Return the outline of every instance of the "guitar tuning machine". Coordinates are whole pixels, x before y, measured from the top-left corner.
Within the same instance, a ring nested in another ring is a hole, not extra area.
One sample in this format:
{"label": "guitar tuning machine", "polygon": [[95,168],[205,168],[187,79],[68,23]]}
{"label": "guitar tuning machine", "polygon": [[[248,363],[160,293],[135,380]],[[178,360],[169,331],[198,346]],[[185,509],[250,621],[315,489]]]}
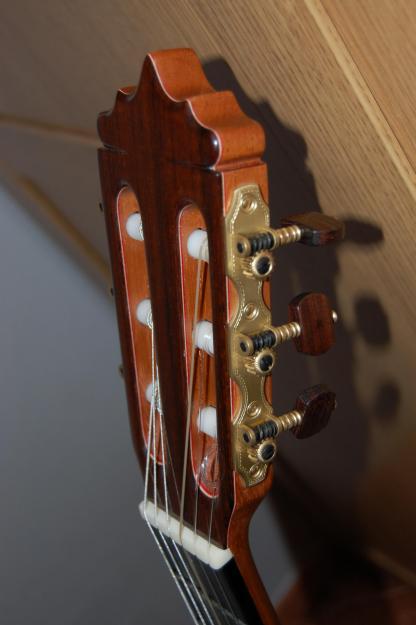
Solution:
{"label": "guitar tuning machine", "polygon": [[[265,392],[265,379],[272,371],[277,359],[275,347],[291,339],[299,352],[312,355],[322,354],[332,346],[335,340],[334,325],[337,319],[328,298],[320,293],[303,293],[290,301],[288,322],[278,327],[272,325],[270,308],[264,298],[264,283],[275,266],[274,249],[297,242],[311,246],[321,246],[343,238],[344,226],[337,220],[319,213],[308,213],[285,217],[277,230],[269,226],[270,211],[257,184],[246,184],[235,189],[225,219],[226,263],[228,277],[232,282],[237,303],[229,324],[228,354],[230,375],[241,393],[239,408],[233,418],[235,468],[249,487],[265,479],[268,465],[276,455],[276,436],[288,428],[298,436],[315,428],[318,432],[329,410],[322,410],[323,417],[318,416],[326,392],[329,406],[332,401],[325,386],[314,390],[316,397],[306,393],[304,405],[298,401],[294,411],[275,418]],[[255,416],[250,409],[255,405],[257,409]]]}
{"label": "guitar tuning machine", "polygon": [[270,375],[274,366],[276,362],[276,353],[270,349],[266,349],[261,351],[253,356],[246,359],[245,366],[247,371],[252,374],[257,374],[261,376],[265,376]]}
{"label": "guitar tuning machine", "polygon": [[276,248],[298,242],[312,247],[323,246],[343,238],[345,230],[343,223],[333,217],[316,212],[311,212],[286,217],[282,219],[280,229],[260,229],[256,232],[251,234],[238,233],[234,239],[235,251],[237,256],[241,258],[243,270],[247,275],[264,281],[274,269],[275,263],[272,253]]}
{"label": "guitar tuning machine", "polygon": [[303,293],[292,299],[289,305],[289,322],[280,326],[270,326],[255,334],[249,335],[240,334],[236,336],[236,347],[241,355],[249,357],[257,354],[268,353],[280,344],[293,339],[296,348],[299,352],[312,355],[318,355],[327,352],[335,342],[334,325],[339,317],[332,308],[329,299],[322,293]]}
{"label": "guitar tuning machine", "polygon": [[235,238],[235,248],[237,255],[243,258],[255,257],[260,254],[261,256],[267,251],[272,251],[276,248],[298,242],[310,246],[323,246],[343,238],[345,230],[343,223],[333,217],[316,212],[311,212],[284,217],[281,222],[281,227],[277,229],[263,229],[251,234],[245,234],[239,233]]}
{"label": "guitar tuning machine", "polygon": [[336,406],[336,395],[324,385],[316,385],[305,390],[298,396],[293,410],[280,416],[271,416],[253,426],[244,425],[240,427],[240,437],[243,444],[252,448],[252,456],[256,456],[261,462],[268,463],[272,461],[276,452],[276,444],[275,440],[282,432],[290,430],[295,437],[301,439],[310,437],[318,433],[327,425]]}
{"label": "guitar tuning machine", "polygon": [[269,277],[275,266],[274,256],[270,252],[266,251],[267,252],[261,252],[251,257],[245,258],[241,258],[242,271],[246,275],[263,281]]}

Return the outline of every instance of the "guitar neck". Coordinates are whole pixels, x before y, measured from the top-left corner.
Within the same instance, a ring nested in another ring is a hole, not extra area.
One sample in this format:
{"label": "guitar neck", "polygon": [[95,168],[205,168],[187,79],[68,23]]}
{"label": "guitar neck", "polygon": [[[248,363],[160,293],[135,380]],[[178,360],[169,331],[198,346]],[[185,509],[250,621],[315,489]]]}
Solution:
{"label": "guitar neck", "polygon": [[184,548],[173,543],[172,539],[167,538],[159,531],[155,529],[155,535],[161,551],[195,623],[212,623],[216,625],[236,624],[241,625],[259,625],[262,621],[260,614],[242,577],[234,558],[229,561],[221,568],[216,570],[188,552]]}

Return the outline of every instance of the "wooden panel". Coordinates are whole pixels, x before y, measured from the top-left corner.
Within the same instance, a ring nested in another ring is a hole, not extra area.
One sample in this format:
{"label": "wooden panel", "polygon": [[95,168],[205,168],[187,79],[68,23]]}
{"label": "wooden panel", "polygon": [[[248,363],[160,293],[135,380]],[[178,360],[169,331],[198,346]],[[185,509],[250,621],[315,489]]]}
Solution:
{"label": "wooden panel", "polygon": [[[95,2],[43,0],[41,11],[29,0],[18,0],[14,6],[3,12],[0,22],[0,54],[9,62],[1,64],[0,78],[3,85],[9,86],[0,93],[0,112],[9,117],[22,117],[61,127],[74,127],[95,131],[97,112],[111,107],[116,89],[126,84],[137,82],[142,61],[147,51],[163,47],[177,47],[187,43],[186,36],[179,32],[180,17],[188,8],[179,1],[175,11],[165,2],[158,3],[148,0],[138,3],[133,1],[116,3],[111,0],[101,0],[99,6]],[[170,11],[175,13],[173,20]]]}
{"label": "wooden panel", "polygon": [[[40,12],[27,0],[11,5],[0,27],[3,58],[13,59],[0,68],[1,81],[9,87],[1,94],[1,110],[8,115],[23,115],[38,122],[54,124],[93,132],[97,111],[111,107],[117,86],[136,82],[146,50],[189,45],[206,61],[205,70],[216,88],[234,89],[245,112],[263,122],[267,136],[267,158],[271,174],[272,217],[275,225],[283,214],[320,209],[347,221],[347,243],[327,250],[282,249],[274,281],[274,322],[286,321],[286,303],[301,290],[326,291],[340,315],[337,348],[316,360],[298,355],[288,346],[282,347],[275,378],[275,409],[286,412],[301,389],[315,383],[325,382],[337,392],[339,407],[331,425],[320,436],[305,442],[292,441],[289,434],[282,442],[281,451],[338,518],[363,535],[364,539],[409,567],[416,568],[415,501],[411,477],[416,469],[416,454],[407,452],[407,469],[395,471],[399,452],[414,439],[416,393],[413,370],[416,354],[414,338],[415,310],[413,259],[415,255],[415,173],[409,165],[409,148],[393,121],[401,115],[397,97],[381,108],[380,96],[364,69],[370,65],[379,85],[387,76],[379,60],[383,48],[374,49],[378,56],[364,66],[352,42],[342,38],[319,0],[209,2],[191,0],[114,3],[102,0],[99,11],[93,3],[44,1]],[[365,4],[377,24],[385,23],[386,2]],[[82,201],[86,217],[97,209],[79,193],[69,212],[75,216]],[[74,154],[70,164],[72,187],[85,170]],[[406,552],[395,528],[394,509],[409,543]],[[96,186],[96,169],[91,158],[87,184]],[[34,152],[26,166],[36,174],[37,160]],[[61,183],[60,202],[65,202],[65,180]],[[54,157],[42,154],[45,165]]]}
{"label": "wooden panel", "polygon": [[413,167],[416,165],[416,80],[414,68],[416,63],[415,35],[416,29],[416,8],[414,0],[355,0],[322,0],[326,9],[378,104],[383,114],[392,128]]}

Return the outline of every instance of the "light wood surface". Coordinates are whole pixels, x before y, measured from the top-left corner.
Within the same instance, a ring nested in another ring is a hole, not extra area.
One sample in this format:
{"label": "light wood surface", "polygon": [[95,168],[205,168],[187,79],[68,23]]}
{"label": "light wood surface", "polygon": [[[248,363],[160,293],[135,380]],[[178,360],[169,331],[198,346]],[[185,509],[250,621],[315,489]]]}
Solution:
{"label": "light wood surface", "polygon": [[98,250],[103,251],[103,226],[97,208],[97,173],[93,156],[96,112],[111,107],[117,87],[136,83],[145,53],[151,49],[192,46],[205,62],[206,73],[215,87],[234,90],[244,111],[264,124],[267,138],[267,158],[270,170],[272,215],[277,226],[280,215],[317,209],[347,220],[348,241],[334,251],[282,250],[274,280],[274,309],[277,321],[285,321],[287,302],[302,289],[328,292],[340,316],[337,348],[313,363],[282,347],[275,383],[276,410],[286,411],[300,390],[312,383],[328,383],[338,394],[339,412],[326,432],[305,444],[284,439],[280,451],[341,521],[352,528],[373,551],[409,571],[416,571],[416,504],[412,477],[416,470],[415,386],[414,381],[416,311],[414,288],[416,181],[414,166],[414,56],[412,31],[416,18],[416,5],[413,1],[269,0],[205,1],[100,2],[99,10],[94,2],[44,0],[41,11],[28,0],[20,0],[9,7],[0,24],[0,48],[3,60],[0,77],[5,88],[0,95],[0,130],[14,169],[22,171],[48,193]]}
{"label": "light wood surface", "polygon": [[414,0],[322,0],[324,7],[352,57],[358,69],[413,167],[416,163],[416,82],[414,78],[414,69],[416,61],[415,35],[416,31],[416,6]]}

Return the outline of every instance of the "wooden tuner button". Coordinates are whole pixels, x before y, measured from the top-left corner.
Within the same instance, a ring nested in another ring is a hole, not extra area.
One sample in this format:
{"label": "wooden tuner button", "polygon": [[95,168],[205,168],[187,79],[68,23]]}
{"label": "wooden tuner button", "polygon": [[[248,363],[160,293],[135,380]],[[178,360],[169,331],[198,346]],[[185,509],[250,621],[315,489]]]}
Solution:
{"label": "wooden tuner button", "polygon": [[281,220],[281,224],[284,228],[296,226],[300,229],[301,234],[298,242],[311,246],[320,246],[325,245],[343,238],[345,233],[345,228],[343,223],[336,219],[318,212],[309,212],[285,217]]}
{"label": "wooden tuner button", "polygon": [[332,309],[329,299],[324,294],[318,293],[305,293],[299,295],[292,300],[289,305],[289,316],[290,322],[294,322],[298,324],[300,330],[299,335],[293,338],[297,350],[302,353],[312,355],[318,355],[326,352],[334,344],[335,340],[334,324],[337,320],[337,315]]}
{"label": "wooden tuner button", "polygon": [[255,256],[285,246],[298,242],[311,246],[321,246],[342,239],[345,231],[344,224],[336,219],[318,212],[306,213],[288,216],[282,219],[280,228],[274,229],[260,230],[256,233],[250,234],[237,234],[235,241],[235,250],[238,256],[243,257]]}
{"label": "wooden tuner button", "polygon": [[295,406],[295,410],[302,415],[301,424],[294,426],[291,430],[295,437],[300,439],[307,438],[321,431],[328,423],[332,413],[336,407],[336,395],[324,385],[317,385],[303,391],[298,397]]}
{"label": "wooden tuner button", "polygon": [[321,431],[328,423],[331,415],[336,406],[336,395],[324,385],[317,385],[304,390],[298,397],[294,409],[290,412],[278,416],[274,416],[253,428],[246,426],[242,427],[242,441],[251,446],[260,445],[257,452],[259,458],[264,462],[270,462],[275,454],[268,445],[274,445],[273,440],[282,433],[290,430],[296,438],[307,438]]}

